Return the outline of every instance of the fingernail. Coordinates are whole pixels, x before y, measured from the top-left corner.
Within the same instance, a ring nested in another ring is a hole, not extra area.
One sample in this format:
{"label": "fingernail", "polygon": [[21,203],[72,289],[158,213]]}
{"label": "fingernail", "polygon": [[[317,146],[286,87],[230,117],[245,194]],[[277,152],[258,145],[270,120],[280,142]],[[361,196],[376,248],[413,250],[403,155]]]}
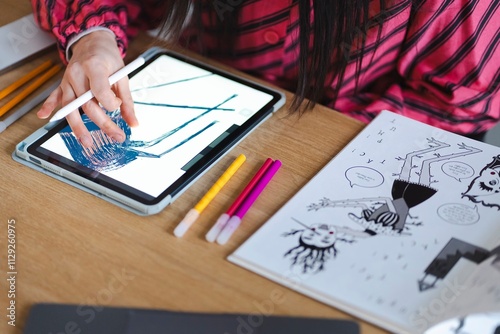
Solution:
{"label": "fingernail", "polygon": [[131,124],[128,125],[131,127],[136,127],[140,124],[139,123],[137,119],[137,118],[134,117],[131,121]]}
{"label": "fingernail", "polygon": [[116,98],[115,101],[115,106],[116,104],[115,110],[119,108],[120,108],[121,104],[122,104],[122,100],[118,98]]}
{"label": "fingernail", "polygon": [[119,133],[112,133],[111,136],[111,138],[118,142],[120,142],[120,143],[124,141],[125,140],[125,136],[123,134]]}
{"label": "fingernail", "polygon": [[79,137],[79,140],[82,145],[87,148],[91,147],[93,143],[90,137],[86,135],[83,135]]}

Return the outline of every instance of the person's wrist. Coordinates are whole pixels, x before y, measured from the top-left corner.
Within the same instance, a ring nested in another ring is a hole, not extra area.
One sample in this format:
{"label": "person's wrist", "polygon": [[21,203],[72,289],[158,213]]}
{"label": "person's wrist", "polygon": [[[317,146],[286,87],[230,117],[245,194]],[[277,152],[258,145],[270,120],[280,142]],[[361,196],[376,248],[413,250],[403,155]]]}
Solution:
{"label": "person's wrist", "polygon": [[109,29],[102,27],[94,27],[96,28],[91,28],[81,33],[74,38],[68,43],[66,55],[68,62],[74,53],[84,50],[94,43],[104,43],[109,45],[114,43],[116,46],[116,38],[114,33]]}

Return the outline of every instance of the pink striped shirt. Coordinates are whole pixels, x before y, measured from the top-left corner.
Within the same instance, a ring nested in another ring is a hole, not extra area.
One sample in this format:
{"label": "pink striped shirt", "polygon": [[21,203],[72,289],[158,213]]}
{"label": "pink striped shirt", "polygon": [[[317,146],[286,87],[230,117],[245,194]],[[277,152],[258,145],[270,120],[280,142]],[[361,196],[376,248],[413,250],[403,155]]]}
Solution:
{"label": "pink striped shirt", "polygon": [[[491,128],[500,118],[500,0],[416,0],[389,0],[384,15],[384,23],[380,40],[376,44],[377,28],[366,32],[366,53],[363,58],[357,92],[354,91],[356,68],[355,55],[351,54],[352,61],[346,69],[341,90],[336,101],[332,100],[332,85],[326,87],[326,96],[320,103],[365,122],[369,122],[380,110],[387,109],[444,129],[463,134],[480,134]],[[224,56],[216,47],[219,37],[205,12],[203,18],[205,34],[201,35],[192,25],[184,31],[184,41],[203,36],[202,43],[208,56],[294,92],[297,80],[298,22],[298,11],[292,0],[249,0],[241,2],[238,32],[232,57]],[[52,31],[58,40],[62,58],[68,41],[87,29],[98,26],[107,27],[115,33],[120,49],[125,53],[128,41],[140,29],[154,28],[160,21],[162,13],[154,8],[161,0],[135,1],[131,0],[75,1],[31,0],[37,21],[43,29]],[[230,1],[204,1],[204,5],[219,21],[232,13]],[[373,21],[381,17],[377,1],[373,1],[370,13]],[[187,46],[195,50],[197,44],[193,42]]]}

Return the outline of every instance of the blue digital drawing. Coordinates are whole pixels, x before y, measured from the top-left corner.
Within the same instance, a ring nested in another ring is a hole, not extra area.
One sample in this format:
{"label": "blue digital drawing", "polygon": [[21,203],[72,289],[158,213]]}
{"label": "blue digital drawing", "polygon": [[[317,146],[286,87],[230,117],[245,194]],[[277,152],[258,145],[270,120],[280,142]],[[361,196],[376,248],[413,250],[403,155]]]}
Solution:
{"label": "blue digital drawing", "polygon": [[[157,145],[164,140],[187,127],[189,125],[199,120],[204,116],[215,110],[234,112],[236,109],[224,108],[220,106],[235,98],[238,94],[233,94],[222,102],[213,107],[181,105],[175,105],[164,103],[150,103],[134,101],[135,104],[140,104],[164,108],[199,109],[204,110],[203,112],[175,128],[171,129],[157,138],[149,141],[137,140],[130,140],[131,129],[121,116],[120,110],[106,111],[107,115],[124,131],[126,138],[123,143],[117,142],[107,135],[95,124],[86,115],[82,115],[82,119],[90,133],[93,143],[92,147],[86,148],[83,147],[72,131],[69,125],[62,129],[59,134],[74,160],[84,166],[99,172],[106,172],[119,169],[139,158],[160,158],[166,154],[175,150],[196,137],[217,123],[217,121],[213,121],[193,133],[186,133],[185,138],[160,154],[155,154],[146,152],[139,150]],[[205,77],[203,76],[180,80],[143,88],[141,89],[151,89]]]}
{"label": "blue digital drawing", "polygon": [[131,90],[131,93],[137,92],[139,91],[152,89],[166,86],[171,85],[178,84],[180,83],[194,80],[208,77],[214,75],[213,73],[209,73],[204,75],[188,78],[182,79],[170,82],[167,82],[155,85],[144,87],[142,87]]}

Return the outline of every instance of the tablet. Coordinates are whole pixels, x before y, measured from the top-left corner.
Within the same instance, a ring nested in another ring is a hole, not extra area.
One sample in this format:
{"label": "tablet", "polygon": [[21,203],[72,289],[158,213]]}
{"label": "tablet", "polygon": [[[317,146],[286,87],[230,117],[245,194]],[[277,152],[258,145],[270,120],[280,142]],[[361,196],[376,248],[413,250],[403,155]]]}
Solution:
{"label": "tablet", "polygon": [[[179,312],[167,310],[116,307],[91,305],[49,304],[35,304],[30,310],[24,329],[23,334],[58,333],[127,334],[200,334],[244,333],[273,334],[277,333],[298,334],[328,334],[332,333],[351,334],[360,334],[359,324],[351,320],[337,319],[289,316],[283,316],[257,312],[252,314]],[[268,307],[261,306],[264,310]]]}
{"label": "tablet", "polygon": [[126,139],[122,144],[112,140],[82,112],[82,118],[90,133],[94,143],[91,148],[84,149],[65,120],[54,124],[50,123],[37,131],[17,145],[13,156],[15,160],[96,195],[138,214],[145,215],[157,213],[170,203],[235,145],[285,103],[285,98],[282,92],[226,72],[177,53],[153,47],[142,55],[146,60],[144,65],[129,75],[131,92],[139,125],[131,129],[121,117],[120,110],[106,111],[111,118],[126,133]]}

